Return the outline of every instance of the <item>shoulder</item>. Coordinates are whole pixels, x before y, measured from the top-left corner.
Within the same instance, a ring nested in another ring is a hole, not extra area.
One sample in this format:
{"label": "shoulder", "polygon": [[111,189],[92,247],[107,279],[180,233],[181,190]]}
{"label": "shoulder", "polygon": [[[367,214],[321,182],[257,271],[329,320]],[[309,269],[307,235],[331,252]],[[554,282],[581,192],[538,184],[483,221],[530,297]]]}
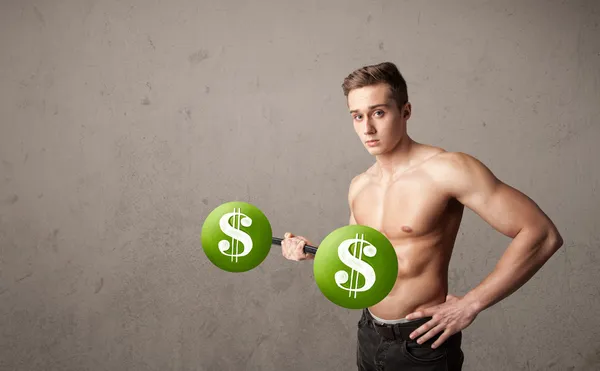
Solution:
{"label": "shoulder", "polygon": [[350,182],[348,193],[348,200],[350,204],[355,197],[365,185],[369,182],[370,178],[374,175],[374,165],[369,168],[363,172],[353,177]]}
{"label": "shoulder", "polygon": [[432,157],[428,163],[428,167],[432,175],[439,174],[446,174],[450,173],[456,175],[460,175],[462,172],[468,174],[470,171],[487,168],[481,161],[474,156],[463,152],[457,152],[443,151]]}
{"label": "shoulder", "polygon": [[442,152],[435,156],[428,162],[427,171],[430,177],[442,188],[453,194],[460,193],[472,188],[489,187],[493,187],[499,183],[499,181],[489,168],[481,161],[474,156],[463,152]]}
{"label": "shoulder", "polygon": [[375,163],[372,165],[363,172],[353,177],[350,183],[350,187],[353,188],[357,188],[366,183],[370,181],[373,177],[377,175],[377,171],[376,168],[377,164]]}

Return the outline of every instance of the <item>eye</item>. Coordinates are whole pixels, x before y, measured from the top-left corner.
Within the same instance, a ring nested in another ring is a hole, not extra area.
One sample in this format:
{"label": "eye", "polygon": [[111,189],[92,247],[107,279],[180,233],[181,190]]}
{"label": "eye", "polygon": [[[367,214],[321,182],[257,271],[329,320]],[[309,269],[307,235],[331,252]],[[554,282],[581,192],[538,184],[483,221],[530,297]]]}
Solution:
{"label": "eye", "polygon": [[359,121],[362,116],[360,115],[356,115],[354,116],[354,120],[355,120]]}
{"label": "eye", "polygon": [[379,117],[383,116],[384,112],[381,110],[379,110],[375,112],[375,115],[379,115],[377,116]]}

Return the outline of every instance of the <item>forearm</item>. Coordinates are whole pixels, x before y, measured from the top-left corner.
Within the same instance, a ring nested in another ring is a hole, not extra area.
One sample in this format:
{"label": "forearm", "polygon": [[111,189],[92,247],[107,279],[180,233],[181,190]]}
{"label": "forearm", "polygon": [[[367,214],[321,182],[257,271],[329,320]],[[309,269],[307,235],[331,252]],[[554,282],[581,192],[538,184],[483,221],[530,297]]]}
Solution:
{"label": "forearm", "polygon": [[562,240],[558,233],[554,231],[537,232],[522,230],[513,240],[491,274],[480,284],[463,297],[471,303],[473,310],[478,313],[488,308],[512,294],[522,286],[537,272],[562,244]]}

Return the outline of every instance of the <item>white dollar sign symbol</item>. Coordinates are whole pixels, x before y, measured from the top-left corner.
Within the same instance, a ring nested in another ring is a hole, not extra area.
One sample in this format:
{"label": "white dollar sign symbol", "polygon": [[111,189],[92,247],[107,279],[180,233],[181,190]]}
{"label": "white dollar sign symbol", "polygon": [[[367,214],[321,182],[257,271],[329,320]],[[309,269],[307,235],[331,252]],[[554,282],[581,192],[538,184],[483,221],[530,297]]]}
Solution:
{"label": "white dollar sign symbol", "polygon": [[[245,227],[249,227],[252,223],[252,219],[245,214],[241,213],[241,209],[234,209],[234,212],[227,213],[220,218],[219,223],[221,230],[227,235],[232,238],[231,242],[224,240],[219,241],[218,246],[220,251],[225,255],[230,257],[237,262],[239,257],[248,255],[252,249],[253,245],[251,237],[246,233],[240,230],[240,224]],[[231,217],[234,217],[234,226],[230,225],[229,221]],[[243,250],[239,252],[239,242],[241,242],[243,246]],[[231,248],[231,252],[225,252]]]}
{"label": "white dollar sign symbol", "polygon": [[[350,278],[347,271],[341,270],[336,272],[334,276],[336,283],[340,288],[349,292],[350,297],[353,293],[355,299],[358,292],[363,292],[369,290],[374,284],[376,280],[376,275],[374,270],[371,265],[361,260],[363,254],[368,257],[372,257],[376,255],[377,250],[374,246],[364,239],[364,234],[359,239],[357,234],[356,238],[344,240],[338,247],[338,256],[345,265],[352,269]],[[364,286],[358,287],[358,280],[361,273],[365,280]],[[355,245],[354,254],[350,254],[350,246]],[[350,280],[349,287],[341,286]],[[360,242],[360,247],[356,247]],[[362,245],[367,242],[366,246]],[[356,256],[358,252],[358,258]]]}

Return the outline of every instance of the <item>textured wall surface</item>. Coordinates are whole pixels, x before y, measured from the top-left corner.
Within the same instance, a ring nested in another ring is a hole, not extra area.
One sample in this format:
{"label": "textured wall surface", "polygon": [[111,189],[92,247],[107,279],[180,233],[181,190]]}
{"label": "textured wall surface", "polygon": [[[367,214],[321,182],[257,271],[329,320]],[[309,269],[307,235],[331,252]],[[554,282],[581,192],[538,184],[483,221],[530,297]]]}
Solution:
{"label": "textured wall surface", "polygon": [[[320,293],[312,277],[312,264],[286,261],[275,248],[259,268],[243,274],[228,274],[217,269],[204,256],[199,240],[203,219],[220,203],[240,199],[257,205],[270,219],[276,236],[290,230],[317,243],[334,229],[348,223],[347,191],[350,179],[374,162],[354,133],[341,88],[342,79],[355,68],[384,61],[396,62],[408,81],[413,113],[408,130],[416,140],[475,155],[499,177],[532,197],[557,224],[565,240],[565,245],[522,290],[481,314],[464,333],[465,370],[596,370],[600,368],[600,251],[600,149],[600,1],[255,1],[81,1],[1,0],[0,11],[0,370],[355,370],[356,323],[360,313],[334,306]],[[461,296],[487,276],[510,241],[467,210],[460,232],[450,274],[450,292]]]}

